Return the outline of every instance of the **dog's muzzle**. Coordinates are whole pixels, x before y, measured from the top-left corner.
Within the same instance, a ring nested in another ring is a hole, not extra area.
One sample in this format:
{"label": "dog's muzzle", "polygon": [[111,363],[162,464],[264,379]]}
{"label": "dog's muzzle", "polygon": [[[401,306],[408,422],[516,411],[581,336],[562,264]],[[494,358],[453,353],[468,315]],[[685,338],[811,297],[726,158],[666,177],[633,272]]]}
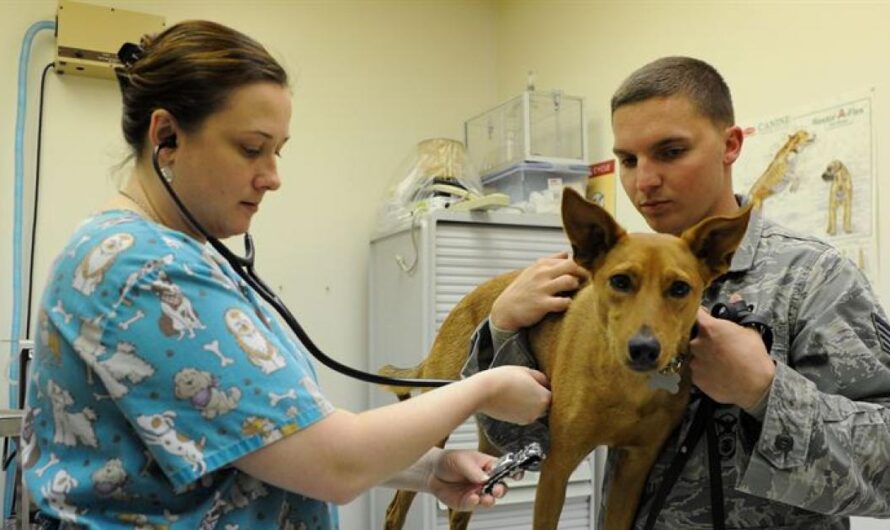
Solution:
{"label": "dog's muzzle", "polygon": [[661,346],[658,340],[648,329],[645,328],[630,338],[628,343],[629,367],[636,371],[649,371],[656,367],[661,351]]}
{"label": "dog's muzzle", "polygon": [[[688,348],[688,340],[685,345],[685,349],[674,357],[670,361],[665,367],[657,372],[662,375],[671,375],[678,374],[686,363],[687,363],[691,355]],[[698,324],[694,323],[690,331],[689,342],[698,336]]]}

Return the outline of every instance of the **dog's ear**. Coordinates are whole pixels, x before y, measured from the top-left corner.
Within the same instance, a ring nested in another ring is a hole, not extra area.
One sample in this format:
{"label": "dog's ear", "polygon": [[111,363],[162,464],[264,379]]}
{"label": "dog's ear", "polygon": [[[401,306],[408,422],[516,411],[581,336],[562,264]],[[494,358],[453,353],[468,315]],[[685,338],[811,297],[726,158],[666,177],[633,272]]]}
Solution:
{"label": "dog's ear", "polygon": [[682,233],[681,237],[688,245],[693,253],[704,266],[709,276],[706,280],[707,283],[726,272],[730,266],[732,258],[746,231],[753,203],[750,203],[731,215],[706,218]]}
{"label": "dog's ear", "polygon": [[594,203],[585,200],[578,192],[571,188],[565,188],[563,192],[562,205],[562,215],[563,225],[572,247],[574,260],[583,267],[592,270],[599,259],[605,255],[625,233],[624,229],[618,224],[606,210]]}

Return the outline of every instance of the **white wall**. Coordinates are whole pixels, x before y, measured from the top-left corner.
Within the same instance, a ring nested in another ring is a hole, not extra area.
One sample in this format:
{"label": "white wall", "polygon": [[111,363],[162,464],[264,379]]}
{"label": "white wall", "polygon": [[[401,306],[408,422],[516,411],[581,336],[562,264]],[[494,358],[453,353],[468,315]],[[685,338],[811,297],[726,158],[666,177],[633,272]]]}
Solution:
{"label": "white wall", "polygon": [[[878,173],[890,167],[890,153],[880,141],[890,123],[890,74],[886,52],[890,45],[887,23],[890,18],[890,2],[816,1],[739,2],[722,0],[602,1],[577,2],[504,0],[498,2],[498,91],[501,98],[517,93],[524,85],[527,71],[534,70],[538,88],[561,88],[568,94],[585,96],[589,107],[591,154],[595,160],[611,157],[611,139],[609,101],[618,84],[635,68],[664,55],[690,55],[704,59],[719,68],[733,92],[737,121],[741,123],[832,100],[835,96],[875,86],[874,115]],[[890,229],[879,233],[881,271],[884,277],[878,291],[886,307],[890,300]],[[622,193],[618,193],[618,220],[633,230],[645,230],[646,225]],[[879,227],[890,223],[890,186],[878,186],[880,210]],[[887,530],[887,520],[855,520],[855,530]]]}
{"label": "white wall", "polygon": [[[493,22],[495,9],[487,2],[360,1],[192,1],[161,1],[93,2],[167,16],[168,24],[188,18],[208,18],[232,26],[262,41],[283,63],[292,75],[294,109],[291,136],[280,166],[284,181],[282,189],[267,201],[252,230],[258,245],[258,270],[280,294],[322,348],[349,365],[366,368],[366,300],[367,248],[379,201],[397,169],[419,140],[437,135],[462,139],[462,119],[479,112],[495,99]],[[120,98],[115,82],[53,75],[48,79],[38,240],[36,283],[41,286],[49,263],[81,217],[101,206],[116,184],[110,173],[126,154],[120,132]],[[0,339],[8,338],[10,329],[13,148],[16,72],[22,35],[33,22],[54,17],[54,0],[0,0],[0,161]],[[320,367],[322,387],[336,405],[353,411],[367,407],[367,386]],[[32,61],[32,100],[36,107],[37,73],[54,56],[51,31],[38,38]],[[362,498],[341,510],[342,528],[362,528],[366,526],[367,500]],[[3,360],[9,347],[0,342]],[[1,394],[6,397],[5,370]]]}

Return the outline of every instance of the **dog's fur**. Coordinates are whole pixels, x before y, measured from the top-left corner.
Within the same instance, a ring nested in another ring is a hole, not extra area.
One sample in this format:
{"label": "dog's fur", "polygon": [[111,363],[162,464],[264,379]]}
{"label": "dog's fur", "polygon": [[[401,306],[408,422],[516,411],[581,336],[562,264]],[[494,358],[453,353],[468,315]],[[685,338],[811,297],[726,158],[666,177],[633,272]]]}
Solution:
{"label": "dog's fur", "polygon": [[852,233],[852,208],[853,182],[850,172],[840,160],[834,160],[828,164],[822,175],[823,180],[830,183],[828,207],[828,220],[827,234],[832,235],[837,235],[837,224],[836,220],[839,207],[843,209],[843,228],[846,233]]}
{"label": "dog's fur", "polygon": [[[647,474],[665,439],[679,422],[688,401],[690,378],[687,367],[681,369],[680,392],[673,394],[650,387],[649,377],[686,351],[704,287],[725,271],[746,229],[750,208],[746,208],[731,216],[706,219],[677,237],[663,234],[627,234],[606,211],[567,189],[564,193],[562,211],[564,228],[572,246],[575,261],[591,272],[591,278],[575,295],[568,312],[550,315],[529,331],[529,339],[541,370],[548,376],[553,394],[549,416],[550,450],[542,466],[535,504],[534,529],[549,530],[557,528],[569,475],[594,448],[603,444],[622,452],[611,486],[605,524],[606,530],[629,529]],[[466,359],[470,338],[478,323],[487,317],[496,298],[517,275],[516,271],[487,281],[461,300],[445,320],[428,357],[414,369],[382,368],[381,373],[391,376],[456,379]],[[386,513],[386,529],[401,529],[414,493],[400,490]],[[452,512],[451,529],[465,529],[471,514]],[[496,450],[480,431],[480,450],[496,455]],[[387,387],[402,399],[410,397],[408,388]]]}
{"label": "dog's fur", "polygon": [[[785,143],[775,154],[768,167],[751,188],[749,196],[755,208],[760,207],[763,201],[783,189],[786,180],[789,176],[794,155],[798,153],[800,149],[812,142],[816,138],[806,130],[799,130],[789,136]],[[799,183],[795,178],[791,185],[791,191],[796,191]]]}

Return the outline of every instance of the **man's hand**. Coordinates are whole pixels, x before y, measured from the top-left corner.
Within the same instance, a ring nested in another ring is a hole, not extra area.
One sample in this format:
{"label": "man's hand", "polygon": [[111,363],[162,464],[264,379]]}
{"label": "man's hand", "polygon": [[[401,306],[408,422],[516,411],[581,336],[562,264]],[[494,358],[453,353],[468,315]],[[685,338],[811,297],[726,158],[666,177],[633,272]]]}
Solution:
{"label": "man's hand", "polygon": [[488,478],[487,471],[491,470],[497,459],[489,455],[470,450],[446,450],[440,452],[429,480],[429,491],[434,494],[436,498],[451,508],[461,511],[469,511],[479,506],[488,507],[494,505],[497,499],[503,497],[507,490],[503,484],[496,485],[491,495],[482,495],[481,490],[482,486]]}
{"label": "man's hand", "polygon": [[567,309],[571,299],[559,294],[576,290],[589,275],[587,271],[570,259],[567,252],[562,252],[538,260],[532,265],[523,270],[499,296],[494,303],[490,317],[490,322],[495,328],[506,331],[514,331],[536,324],[549,312],[561,312]]}
{"label": "man's hand", "polygon": [[775,373],[775,364],[770,357],[760,336],[755,330],[740,326],[730,321],[713,317],[704,308],[700,308],[697,316],[698,336],[690,342],[692,381],[696,386],[717,402],[736,405],[745,410],[752,410],[766,394],[771,386]]}

